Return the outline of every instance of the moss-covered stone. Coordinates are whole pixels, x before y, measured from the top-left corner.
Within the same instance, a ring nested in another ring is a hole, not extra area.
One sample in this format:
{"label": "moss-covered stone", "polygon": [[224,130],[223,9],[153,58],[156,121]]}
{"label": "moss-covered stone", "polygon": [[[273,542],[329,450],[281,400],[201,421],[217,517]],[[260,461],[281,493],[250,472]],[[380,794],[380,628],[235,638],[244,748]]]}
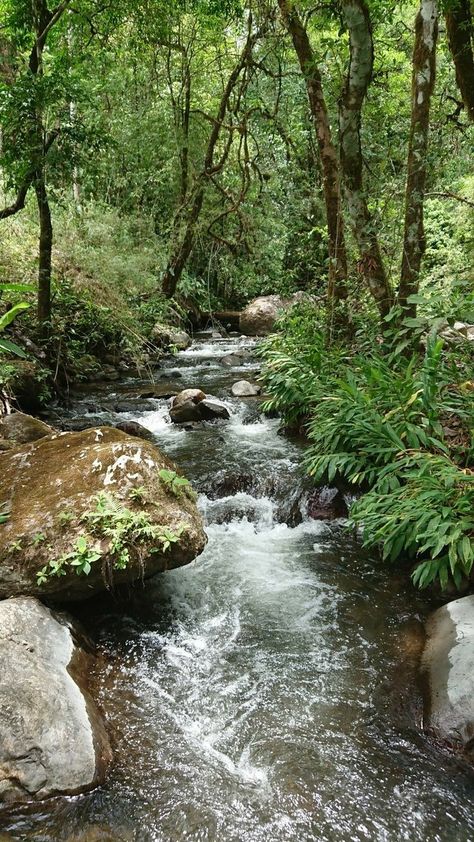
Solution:
{"label": "moss-covered stone", "polygon": [[[189,563],[203,550],[206,540],[201,519],[193,499],[184,493],[175,496],[158,475],[163,468],[175,470],[175,466],[152,444],[129,436],[113,428],[103,427],[72,433],[57,433],[1,454],[0,498],[10,510],[9,518],[0,528],[0,598],[27,594],[60,601],[84,599],[112,585],[148,577],[162,571]],[[180,537],[165,551],[153,535],[128,543],[129,560],[125,569],[117,569],[112,538],[85,516],[95,510],[101,492],[129,511],[142,512],[151,528],[161,527]],[[48,577],[44,584],[38,585],[37,574],[41,568],[71,552],[82,537],[100,558],[92,563],[89,575],[77,574],[69,564],[63,567],[64,575]]]}

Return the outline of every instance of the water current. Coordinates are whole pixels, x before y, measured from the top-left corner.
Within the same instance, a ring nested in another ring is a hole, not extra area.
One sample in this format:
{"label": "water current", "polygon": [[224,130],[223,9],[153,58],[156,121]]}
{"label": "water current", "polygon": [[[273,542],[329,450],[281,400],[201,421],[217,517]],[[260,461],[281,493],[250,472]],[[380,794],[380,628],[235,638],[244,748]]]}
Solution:
{"label": "water current", "polygon": [[[229,341],[201,339],[158,372],[170,390],[197,386],[227,403],[231,420],[185,430],[169,423],[167,399],[146,400],[144,410],[133,408],[119,417],[140,422],[194,483],[210,540],[203,554],[189,566],[155,578],[126,602],[98,599],[79,608],[80,618],[102,653],[94,683],[111,732],[116,759],[106,786],[83,796],[56,799],[0,817],[0,839],[45,842],[92,842],[96,840],[134,840],[138,842],[344,842],[348,841],[467,842],[474,839],[473,778],[469,769],[423,735],[421,698],[415,681],[425,604],[404,581],[362,550],[358,539],[343,523],[312,520],[305,514],[300,444],[278,434],[279,421],[262,416],[258,400],[232,398],[230,388],[234,381],[255,376],[256,361],[250,356],[231,368],[219,362],[227,353],[251,349],[251,342],[238,338]],[[113,402],[142,383],[131,378],[96,391],[94,413],[106,422],[114,419]],[[73,412],[78,415],[91,411],[91,394],[77,398]]]}

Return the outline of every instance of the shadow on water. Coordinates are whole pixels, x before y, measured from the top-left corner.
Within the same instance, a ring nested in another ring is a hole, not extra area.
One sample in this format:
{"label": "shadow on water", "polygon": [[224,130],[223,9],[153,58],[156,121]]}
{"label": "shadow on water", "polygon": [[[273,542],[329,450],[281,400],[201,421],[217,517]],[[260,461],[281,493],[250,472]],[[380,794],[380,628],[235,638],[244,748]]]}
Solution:
{"label": "shadow on water", "polygon": [[[237,342],[198,344],[170,364],[170,383],[178,388],[199,386],[229,403],[231,421],[185,431],[169,424],[167,401],[157,400],[145,411],[126,414],[152,430],[160,447],[179,463],[200,492],[199,503],[206,521],[209,542],[202,556],[186,568],[173,571],[133,590],[130,596],[101,597],[79,607],[77,612],[102,653],[92,681],[109,723],[116,759],[107,785],[92,793],[33,806],[3,817],[5,839],[73,842],[98,840],[268,842],[357,840],[465,841],[474,839],[473,780],[470,770],[429,744],[421,732],[421,702],[416,683],[416,665],[423,640],[422,621],[426,608],[400,576],[392,575],[360,547],[357,537],[339,521],[330,524],[308,519],[304,512],[299,444],[278,436],[278,421],[260,417],[257,402],[233,399],[229,388],[235,380],[255,375],[255,361],[250,357],[240,366],[227,369],[218,360],[237,346]],[[300,516],[292,528],[285,523],[285,512],[299,505]]]}

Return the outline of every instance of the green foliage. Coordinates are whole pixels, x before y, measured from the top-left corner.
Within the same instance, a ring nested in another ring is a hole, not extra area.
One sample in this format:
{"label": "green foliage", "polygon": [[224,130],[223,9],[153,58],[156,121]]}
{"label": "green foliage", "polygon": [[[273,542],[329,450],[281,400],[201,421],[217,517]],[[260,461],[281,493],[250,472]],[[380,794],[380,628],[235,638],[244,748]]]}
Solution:
{"label": "green foliage", "polygon": [[[321,321],[310,341],[311,330],[306,321],[309,312],[300,309],[279,323],[284,335],[276,334],[264,343],[261,352],[265,363],[262,379],[271,396],[265,408],[279,410],[287,421],[306,418],[310,443],[305,460],[307,470],[316,482],[346,481],[364,493],[351,510],[352,522],[361,527],[365,546],[382,546],[383,558],[393,561],[405,558],[418,560],[412,579],[421,588],[438,580],[444,589],[451,578],[457,588],[470,573],[474,556],[473,474],[469,467],[473,461],[474,400],[470,381],[463,382],[465,368],[436,334],[436,326],[425,340],[426,352],[403,356],[383,347],[369,354],[342,354],[338,348],[326,347]],[[394,330],[393,341],[401,337]]]}
{"label": "green foliage", "polygon": [[191,499],[194,500],[196,496],[188,479],[182,476],[178,475],[175,471],[167,469],[161,469],[159,472],[160,479],[168,490],[177,497],[180,497],[183,493]]}
{"label": "green foliage", "polygon": [[[0,318],[0,334],[3,334],[8,326],[12,323],[19,314],[29,308],[29,302],[21,301],[8,309]],[[1,336],[0,339],[0,352],[2,352],[23,358],[27,356],[23,349],[13,342]],[[29,291],[29,285],[9,283],[0,283],[0,295],[5,292],[11,293]]]}
{"label": "green foliage", "polygon": [[383,545],[383,558],[394,562],[402,556],[421,559],[413,572],[413,582],[422,589],[438,579],[442,590],[446,589],[451,576],[456,587],[460,588],[471,572],[474,560],[474,471],[462,469],[446,456],[422,452],[414,452],[400,455],[380,472],[373,488],[351,508],[352,523],[362,526],[365,546]]}
{"label": "green foliage", "polygon": [[[145,544],[149,553],[165,553],[173,543],[179,542],[184,526],[175,530],[152,523],[145,510],[132,511],[108,493],[99,493],[95,499],[95,508],[84,513],[80,520],[87,525],[89,534],[80,535],[70,551],[51,561],[37,572],[38,585],[44,584],[52,577],[66,575],[66,567],[73,567],[78,575],[89,575],[93,564],[106,556],[112,556],[114,570],[125,570],[132,559],[132,550],[139,559]],[[67,522],[70,522],[69,513],[61,513],[67,515]],[[149,549],[150,543],[157,545]]]}
{"label": "green foliage", "polygon": [[263,359],[265,364],[260,380],[270,397],[263,405],[264,412],[279,412],[289,425],[304,421],[314,408],[323,385],[330,381],[343,366],[348,357],[348,351],[337,345],[328,346],[327,340],[326,315],[324,309],[312,304],[302,303],[296,305],[283,315],[276,327],[280,332],[270,336],[263,342],[257,352]]}

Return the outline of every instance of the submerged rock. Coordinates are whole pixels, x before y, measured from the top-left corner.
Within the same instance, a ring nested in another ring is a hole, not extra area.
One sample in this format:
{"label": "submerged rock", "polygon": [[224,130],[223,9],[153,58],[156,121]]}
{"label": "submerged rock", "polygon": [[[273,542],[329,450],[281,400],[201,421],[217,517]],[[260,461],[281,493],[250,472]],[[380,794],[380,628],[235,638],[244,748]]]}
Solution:
{"label": "submerged rock", "polygon": [[425,710],[425,727],[432,731],[440,739],[459,746],[468,751],[474,751],[474,594],[454,601],[435,611],[428,620],[426,629],[428,637],[422,657],[421,667],[426,687]]}
{"label": "submerged rock", "polygon": [[220,360],[221,364],[227,367],[237,367],[241,366],[250,359],[251,355],[248,351],[243,350],[234,353],[223,356]]}
{"label": "submerged rock", "polygon": [[255,396],[259,395],[261,391],[261,387],[257,384],[244,380],[240,380],[233,384],[231,390],[234,396],[242,397],[246,397]]}
{"label": "submerged rock", "polygon": [[[175,467],[153,444],[131,437],[114,428],[102,427],[75,433],[59,433],[1,454],[0,499],[8,504],[11,514],[0,530],[0,598],[24,594],[46,597],[51,600],[76,600],[86,598],[114,584],[135,581],[190,562],[203,550],[206,541],[201,518],[192,497],[184,492],[176,494],[158,477],[161,469],[174,471]],[[40,585],[36,575],[42,567],[47,570],[46,580]],[[52,575],[51,564],[59,564],[62,575]],[[82,566],[88,574],[76,573]]]}
{"label": "submerged rock", "polygon": [[75,645],[70,629],[62,617],[57,617],[36,599],[21,597],[0,603],[0,804],[82,792],[102,783],[112,755],[103,721],[96,706],[87,691],[85,678],[91,657]]}
{"label": "submerged rock", "polygon": [[0,436],[7,440],[19,443],[28,443],[39,439],[54,432],[50,426],[42,421],[29,415],[19,412],[16,412],[2,417],[0,421]]}

